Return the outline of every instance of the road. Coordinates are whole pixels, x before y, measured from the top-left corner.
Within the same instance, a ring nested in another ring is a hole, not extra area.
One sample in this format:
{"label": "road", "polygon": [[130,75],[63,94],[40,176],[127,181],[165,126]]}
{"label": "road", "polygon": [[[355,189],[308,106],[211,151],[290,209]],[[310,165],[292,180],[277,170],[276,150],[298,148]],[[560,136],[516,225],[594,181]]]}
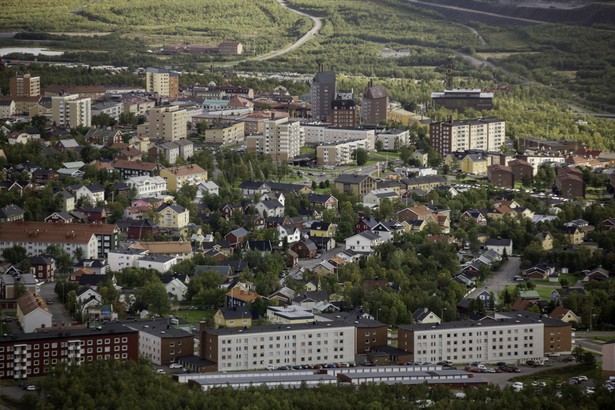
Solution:
{"label": "road", "polygon": [[479,293],[486,289],[492,291],[497,295],[509,284],[515,284],[514,276],[518,274],[520,266],[520,257],[516,256],[510,256],[508,260],[501,267],[498,271],[486,280],[484,284],[480,288],[476,288],[468,297],[473,298],[477,297]]}
{"label": "road", "polygon": [[45,282],[40,288],[40,293],[45,300],[50,300],[54,303],[48,306],[50,312],[53,316],[53,322],[59,326],[63,323],[67,326],[73,321],[58,296],[54,292],[55,282]]}
{"label": "road", "polygon": [[287,5],[284,0],[277,0],[280,5],[281,6],[301,16],[309,18],[314,22],[314,26],[310,30],[294,43],[289,46],[282,49],[273,51],[263,55],[257,56],[250,59],[256,61],[263,61],[278,57],[296,49],[305,43],[318,33],[322,26],[322,19],[294,9]]}

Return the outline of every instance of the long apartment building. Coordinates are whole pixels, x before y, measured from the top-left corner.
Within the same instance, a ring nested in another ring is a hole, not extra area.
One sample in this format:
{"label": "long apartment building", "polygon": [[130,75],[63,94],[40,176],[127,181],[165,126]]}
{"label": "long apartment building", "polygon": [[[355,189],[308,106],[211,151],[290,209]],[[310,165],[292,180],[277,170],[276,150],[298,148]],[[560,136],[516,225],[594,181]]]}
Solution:
{"label": "long apartment building", "polygon": [[471,320],[448,322],[440,324],[426,324],[400,325],[398,335],[398,347],[410,353],[416,362],[432,362],[449,361],[458,363],[479,361],[488,362],[503,362],[520,363],[529,360],[542,358],[547,354],[570,353],[572,349],[573,337],[571,325],[561,321],[542,317],[524,312],[513,312],[499,315],[494,319],[489,318],[478,321]]}
{"label": "long apartment building", "polygon": [[273,118],[265,122],[263,135],[253,135],[246,138],[247,152],[254,152],[269,156],[275,161],[286,161],[300,155],[300,147],[303,146],[300,123],[297,121],[289,121],[288,118]]}
{"label": "long apartment building", "polygon": [[486,119],[464,120],[458,121],[436,122],[430,124],[430,144],[443,158],[451,152],[468,150],[499,151],[505,140],[505,121],[493,118],[484,118]]}
{"label": "long apartment building", "polygon": [[224,146],[241,143],[244,141],[245,131],[245,126],[244,122],[232,123],[215,125],[205,130],[205,142],[210,143],[220,144]]}
{"label": "long apartment building", "polygon": [[167,69],[161,68],[148,67],[146,70],[146,92],[176,100],[179,94],[179,73]]}
{"label": "long apartment building", "polygon": [[58,125],[70,126],[71,127],[83,126],[87,127],[91,126],[91,98],[80,98],[78,94],[70,94],[66,95],[51,96],[52,121]]}
{"label": "long apartment building", "polygon": [[320,145],[316,147],[316,159],[317,165],[326,165],[335,166],[350,163],[354,161],[352,157],[353,152],[359,149],[364,149],[371,152],[370,142],[366,139],[361,140],[353,140],[328,144]]}
{"label": "long apartment building", "polygon": [[366,140],[370,142],[370,151],[374,149],[376,137],[375,130],[371,129],[349,128],[335,128],[323,125],[308,124],[304,124],[301,126],[304,143],[308,145],[327,144],[333,144],[350,140]]}
{"label": "long apartment building", "polygon": [[174,141],[187,138],[187,128],[188,118],[187,111],[177,106],[160,106],[149,109],[147,122],[138,126],[137,133],[140,136],[146,136],[153,140],[156,139],[163,139],[167,141]]}
{"label": "long apartment building", "polygon": [[105,325],[99,328],[51,328],[35,333],[16,333],[9,335],[0,335],[0,379],[23,379],[44,376],[58,363],[66,363],[78,365],[87,361],[108,359],[125,360],[137,360],[139,356],[139,332],[124,325],[115,323]]}
{"label": "long apartment building", "polygon": [[276,366],[306,364],[311,365],[332,362],[345,362],[354,361],[356,355],[368,352],[372,347],[387,346],[387,332],[386,325],[374,320],[359,319],[353,322],[341,320],[306,324],[286,325],[272,325],[247,328],[230,328],[220,329],[206,328],[201,330],[200,358],[216,362],[218,371],[230,371],[263,369],[270,365]]}

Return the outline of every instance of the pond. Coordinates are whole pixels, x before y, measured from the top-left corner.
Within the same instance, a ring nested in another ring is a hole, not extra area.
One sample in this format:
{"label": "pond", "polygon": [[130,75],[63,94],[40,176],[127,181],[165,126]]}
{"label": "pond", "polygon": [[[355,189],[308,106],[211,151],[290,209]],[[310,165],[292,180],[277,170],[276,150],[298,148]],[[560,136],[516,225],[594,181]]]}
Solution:
{"label": "pond", "polygon": [[60,56],[65,53],[62,51],[51,51],[45,48],[29,47],[8,47],[4,48],[0,48],[0,56],[9,55],[7,54],[16,53],[31,54],[36,56],[40,55],[53,56]]}

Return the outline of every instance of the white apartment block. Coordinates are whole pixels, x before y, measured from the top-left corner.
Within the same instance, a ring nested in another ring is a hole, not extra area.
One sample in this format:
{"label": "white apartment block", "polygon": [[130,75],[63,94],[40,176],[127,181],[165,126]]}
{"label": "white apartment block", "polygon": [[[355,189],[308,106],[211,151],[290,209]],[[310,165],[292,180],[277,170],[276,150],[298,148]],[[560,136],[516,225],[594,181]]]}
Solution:
{"label": "white apartment block", "polygon": [[136,114],[136,116],[147,115],[150,109],[155,108],[155,101],[145,98],[134,98],[130,99],[123,100],[123,112]]}
{"label": "white apartment block", "polygon": [[301,138],[300,125],[299,121],[289,121],[288,118],[275,118],[270,120],[265,121],[264,134],[251,136],[246,138],[248,152],[255,152],[270,156],[275,161],[286,161],[299,155],[302,144]]}
{"label": "white apartment block", "polygon": [[306,364],[310,365],[331,362],[347,362],[355,360],[355,353],[356,335],[354,326],[341,322],[329,322],[318,324],[289,325],[282,329],[279,325],[255,327],[246,329],[208,329],[202,334],[201,347],[201,357],[218,363],[218,371],[232,371],[262,369],[269,365],[278,366],[287,365]]}
{"label": "white apartment block", "polygon": [[63,125],[72,127],[83,126],[87,127],[91,126],[91,98],[80,98],[78,94],[69,94],[71,95],[51,96],[52,108],[52,121],[58,125]]}
{"label": "white apartment block", "polygon": [[150,253],[146,250],[133,248],[119,248],[114,250],[110,250],[107,255],[108,266],[111,271],[120,271],[125,268],[133,268],[138,266],[138,260]]}
{"label": "white apartment block", "polygon": [[101,102],[93,104],[91,110],[92,116],[97,116],[102,114],[106,114],[117,121],[119,121],[120,116],[124,111],[124,105],[120,102],[112,102],[106,101],[108,102]]}
{"label": "white apartment block", "polygon": [[398,343],[399,347],[414,354],[413,360],[417,362],[431,362],[450,361],[455,363],[466,362],[522,362],[532,359],[539,359],[544,357],[544,325],[543,321],[524,318],[508,319],[446,322],[442,324],[426,324],[404,325],[399,326]]}
{"label": "white apartment block", "polygon": [[565,164],[565,157],[557,155],[534,155],[526,154],[519,156],[519,159],[525,160],[527,162],[533,167],[533,175],[536,175],[540,166],[545,163],[548,164]]}
{"label": "white apartment block", "polygon": [[352,140],[367,140],[370,144],[370,152],[374,149],[375,140],[376,140],[375,130],[371,130],[355,128],[333,128],[321,125],[312,125],[306,124],[301,127],[303,131],[303,137],[304,141],[303,145],[330,144]]}
{"label": "white apartment block", "polygon": [[125,183],[136,191],[135,198],[144,198],[155,197],[166,193],[167,187],[167,183],[165,179],[159,176],[152,177],[146,176],[139,176],[137,177],[131,177],[125,180]]}
{"label": "white apartment block", "polygon": [[402,146],[408,145],[410,139],[410,135],[408,130],[387,130],[376,135],[376,141],[382,142],[382,146],[384,151],[396,151]]}
{"label": "white apartment block", "polygon": [[352,156],[353,152],[358,149],[364,149],[369,152],[373,150],[372,144],[366,139],[361,140],[352,140],[344,142],[340,142],[329,144],[320,145],[316,147],[316,157],[317,165],[328,165],[335,166],[354,162]]}
{"label": "white apartment block", "polygon": [[187,125],[188,121],[187,112],[177,106],[162,106],[151,108],[148,113],[148,122],[137,127],[137,134],[140,136],[147,136],[151,139],[163,139],[167,141],[174,141],[187,138]]}
{"label": "white apartment block", "polygon": [[505,121],[491,118],[486,119],[440,122],[430,124],[430,138],[432,147],[443,157],[452,152],[470,150],[495,151],[499,151],[505,141]]}

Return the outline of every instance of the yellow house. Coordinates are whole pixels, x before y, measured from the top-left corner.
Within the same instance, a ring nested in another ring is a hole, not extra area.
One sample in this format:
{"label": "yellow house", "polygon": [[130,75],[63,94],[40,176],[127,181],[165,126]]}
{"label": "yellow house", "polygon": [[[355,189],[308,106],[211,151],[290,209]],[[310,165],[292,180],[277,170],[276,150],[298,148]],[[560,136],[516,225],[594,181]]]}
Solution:
{"label": "yellow house", "polygon": [[202,182],[206,182],[208,177],[207,172],[199,166],[191,163],[190,165],[178,166],[166,168],[160,171],[160,176],[164,178],[167,182],[167,191],[171,193],[176,191],[187,185],[197,186]]}
{"label": "yellow house", "polygon": [[181,205],[175,204],[163,204],[157,211],[159,218],[159,226],[162,228],[182,228],[189,224],[189,211]]}
{"label": "yellow house", "polygon": [[310,230],[310,237],[334,237],[336,232],[334,224],[320,221],[316,221],[311,224]]}
{"label": "yellow house", "polygon": [[465,173],[476,175],[482,175],[487,174],[487,162],[485,158],[482,154],[468,154],[462,159],[460,163],[461,171]]}
{"label": "yellow house", "polygon": [[582,243],[585,237],[585,232],[584,232],[580,229],[577,227],[564,227],[564,234],[568,241],[570,245],[578,245]]}
{"label": "yellow house", "polygon": [[543,250],[547,251],[553,249],[553,237],[550,233],[545,231],[546,232],[541,232],[536,235],[540,242]]}
{"label": "yellow house", "polygon": [[214,327],[217,328],[252,327],[252,316],[249,308],[244,306],[235,306],[233,307],[224,307],[219,309],[214,315]]}

